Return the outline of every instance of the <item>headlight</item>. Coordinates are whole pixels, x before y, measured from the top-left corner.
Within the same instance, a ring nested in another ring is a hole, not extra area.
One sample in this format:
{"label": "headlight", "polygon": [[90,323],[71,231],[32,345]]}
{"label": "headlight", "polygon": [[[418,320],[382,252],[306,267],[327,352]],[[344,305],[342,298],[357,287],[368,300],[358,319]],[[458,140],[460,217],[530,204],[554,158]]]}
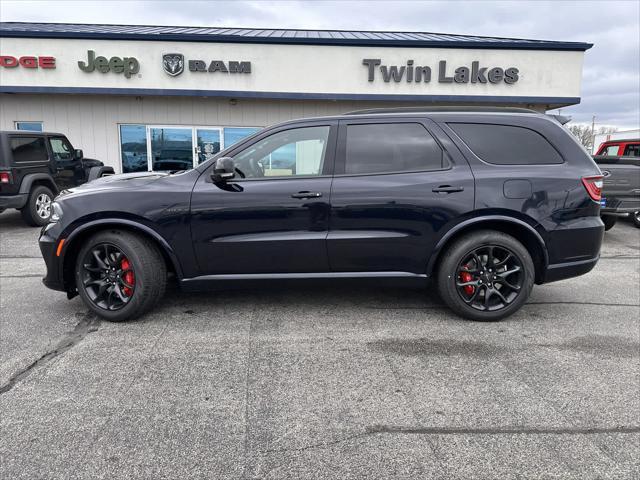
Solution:
{"label": "headlight", "polygon": [[61,205],[57,202],[54,201],[52,204],[52,213],[49,219],[50,223],[55,223],[61,220],[61,219],[63,215],[63,211]]}

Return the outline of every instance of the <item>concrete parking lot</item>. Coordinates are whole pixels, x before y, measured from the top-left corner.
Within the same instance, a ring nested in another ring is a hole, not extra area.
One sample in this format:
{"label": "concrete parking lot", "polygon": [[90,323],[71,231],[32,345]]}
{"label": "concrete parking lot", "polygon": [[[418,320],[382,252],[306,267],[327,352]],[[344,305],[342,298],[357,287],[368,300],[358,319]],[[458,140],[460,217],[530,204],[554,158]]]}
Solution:
{"label": "concrete parking lot", "polygon": [[600,263],[592,273],[572,280],[536,287],[528,304],[517,315],[498,323],[473,323],[456,318],[429,292],[376,285],[296,285],[283,288],[268,286],[194,295],[170,290],[160,308],[138,321],[121,324],[101,322],[86,311],[78,297],[69,302],[64,294],[47,290],[40,281],[45,269],[37,247],[38,230],[23,225],[17,212],[4,212],[0,218],[0,478],[421,478],[640,478],[640,231],[624,221],[607,233]]}

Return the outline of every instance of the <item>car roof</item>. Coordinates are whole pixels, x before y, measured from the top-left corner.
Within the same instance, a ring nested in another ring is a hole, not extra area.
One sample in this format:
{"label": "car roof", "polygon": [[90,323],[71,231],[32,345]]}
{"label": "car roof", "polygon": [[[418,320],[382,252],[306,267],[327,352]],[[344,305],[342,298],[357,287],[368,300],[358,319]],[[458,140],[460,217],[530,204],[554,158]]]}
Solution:
{"label": "car roof", "polygon": [[6,130],[4,131],[0,131],[0,135],[12,134],[26,134],[32,136],[36,135],[59,136],[67,136],[63,134],[55,132],[42,131],[20,130]]}
{"label": "car roof", "polygon": [[614,144],[625,143],[636,142],[640,142],[640,138],[636,138],[632,139],[622,139],[608,140],[601,143],[603,144]]}
{"label": "car roof", "polygon": [[533,110],[523,108],[507,107],[451,106],[445,106],[441,107],[407,107],[370,109],[353,111],[338,115],[294,119],[285,121],[273,126],[284,126],[307,121],[348,120],[352,120],[359,117],[365,118],[370,117],[377,118],[411,116],[452,115],[488,115],[511,116],[532,116],[550,119],[554,117],[561,123],[565,123],[570,119],[567,117],[549,115]]}

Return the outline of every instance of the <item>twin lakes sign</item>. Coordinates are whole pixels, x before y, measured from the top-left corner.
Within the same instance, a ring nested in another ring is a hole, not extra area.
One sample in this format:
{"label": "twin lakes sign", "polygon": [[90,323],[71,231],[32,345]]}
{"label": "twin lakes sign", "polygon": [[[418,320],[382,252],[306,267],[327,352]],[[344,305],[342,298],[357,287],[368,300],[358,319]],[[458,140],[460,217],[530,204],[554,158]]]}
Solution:
{"label": "twin lakes sign", "polygon": [[[496,84],[503,82],[507,84],[515,84],[519,79],[519,68],[509,67],[505,69],[501,67],[488,67],[480,66],[480,61],[471,61],[471,68],[464,66],[457,67],[453,70],[449,70],[446,60],[439,60],[437,83],[454,83],[463,84],[467,83]],[[430,66],[414,65],[414,60],[407,60],[406,65],[393,65],[389,66],[381,64],[382,59],[362,59],[362,64],[367,67],[368,81],[373,82],[378,78],[382,78],[383,82],[388,83],[392,81],[398,83],[404,81],[408,83],[430,83],[432,78],[432,70]],[[377,66],[380,71],[380,76],[376,77]]]}

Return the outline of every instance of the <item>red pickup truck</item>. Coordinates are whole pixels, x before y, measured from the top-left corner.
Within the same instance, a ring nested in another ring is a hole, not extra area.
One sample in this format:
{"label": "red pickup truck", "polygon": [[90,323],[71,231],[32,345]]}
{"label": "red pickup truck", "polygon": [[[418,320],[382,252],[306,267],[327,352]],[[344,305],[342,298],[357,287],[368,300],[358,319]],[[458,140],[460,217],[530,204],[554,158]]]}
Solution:
{"label": "red pickup truck", "polygon": [[604,176],[604,183],[601,204],[601,215],[607,231],[614,226],[618,217],[631,215],[633,223],[640,228],[640,139],[632,139],[630,140],[612,140],[604,142],[600,145],[594,159],[599,166]]}
{"label": "red pickup truck", "polygon": [[640,157],[640,139],[633,139],[631,140],[611,140],[603,142],[599,147],[596,155],[601,156],[623,156]]}

